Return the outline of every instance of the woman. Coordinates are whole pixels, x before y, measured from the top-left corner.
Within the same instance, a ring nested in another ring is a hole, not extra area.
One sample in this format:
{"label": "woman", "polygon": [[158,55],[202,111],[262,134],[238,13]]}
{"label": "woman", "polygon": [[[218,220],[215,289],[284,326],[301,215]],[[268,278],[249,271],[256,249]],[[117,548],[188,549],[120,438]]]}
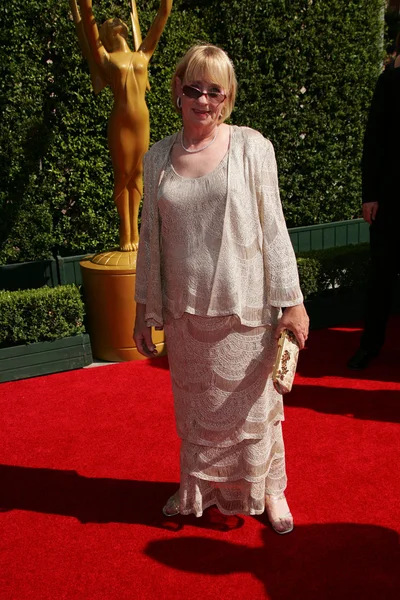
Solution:
{"label": "woman", "polygon": [[70,0],[72,10],[83,52],[89,62],[94,90],[97,94],[106,85],[110,85],[114,96],[114,102],[108,125],[108,143],[114,169],[114,198],[120,218],[120,249],[124,251],[136,250],[138,243],[138,210],[142,195],[142,167],[143,157],[149,146],[149,116],[145,98],[145,94],[148,83],[148,64],[154,52],[172,8],[172,0],[162,0],[157,15],[144,40],[141,39],[136,7],[136,2],[132,2],[132,20],[136,50],[132,52],[127,43],[128,29],[125,23],[117,18],[109,19],[98,29],[92,10],[92,0],[78,0],[82,15],[83,31],[80,26],[81,21],[75,0]]}
{"label": "woman", "polygon": [[182,116],[183,127],[180,132],[155,144],[145,156],[144,165],[145,194],[138,256],[136,290],[137,312],[134,336],[139,351],[146,356],[157,354],[151,338],[151,326],[164,327],[167,340],[178,433],[182,440],[180,489],[168,501],[163,510],[166,515],[195,513],[199,517],[205,508],[215,503],[223,514],[260,514],[266,508],[272,527],[280,534],[293,530],[293,519],[285,498],[286,477],[281,425],[283,418],[282,397],[272,388],[271,373],[277,349],[276,341],[284,327],[293,330],[302,349],[308,334],[308,318],[302,302],[295,258],[281,209],[274,152],[270,142],[254,130],[224,124],[235,104],[236,82],[233,66],[226,53],[211,44],[191,47],[177,66],[172,87],[173,100]]}

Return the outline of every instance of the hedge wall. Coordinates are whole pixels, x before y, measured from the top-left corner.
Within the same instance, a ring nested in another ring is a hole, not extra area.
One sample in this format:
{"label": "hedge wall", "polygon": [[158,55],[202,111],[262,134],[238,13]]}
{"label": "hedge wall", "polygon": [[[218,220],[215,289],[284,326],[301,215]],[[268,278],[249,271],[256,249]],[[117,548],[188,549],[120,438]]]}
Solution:
{"label": "hedge wall", "polygon": [[[288,225],[295,226],[359,217],[360,191],[359,161],[366,114],[382,58],[383,0],[270,0],[241,2],[235,0],[175,0],[173,11],[150,67],[151,92],[147,95],[151,115],[151,138],[153,142],[179,128],[179,121],[170,104],[169,81],[178,59],[195,40],[206,40],[222,45],[230,54],[236,66],[240,89],[232,122],[256,127],[272,140],[276,147],[283,199]],[[118,237],[117,216],[112,199],[112,170],[106,142],[106,127],[112,101],[110,90],[105,90],[96,98],[92,92],[86,64],[80,53],[67,0],[2,0],[0,42],[0,104],[2,117],[0,121],[0,263],[47,258],[55,254],[69,255],[102,250],[116,245]],[[110,16],[119,16],[129,23],[129,0],[93,0],[98,23]],[[139,1],[138,6],[142,30],[144,34],[158,8],[158,0]]]}
{"label": "hedge wall", "polygon": [[84,333],[85,329],[83,324],[84,314],[84,305],[78,288],[74,284],[52,288],[45,287],[38,289],[8,292],[0,290],[0,348],[20,344],[57,340],[67,337]]}

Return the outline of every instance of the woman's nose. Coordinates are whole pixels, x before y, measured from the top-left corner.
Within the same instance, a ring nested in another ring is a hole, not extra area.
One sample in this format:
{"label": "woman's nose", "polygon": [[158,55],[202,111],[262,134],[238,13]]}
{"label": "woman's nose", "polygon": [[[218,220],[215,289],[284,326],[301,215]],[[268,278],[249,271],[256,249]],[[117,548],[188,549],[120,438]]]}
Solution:
{"label": "woman's nose", "polygon": [[206,104],[208,103],[208,97],[207,95],[203,93],[197,100],[199,103]]}

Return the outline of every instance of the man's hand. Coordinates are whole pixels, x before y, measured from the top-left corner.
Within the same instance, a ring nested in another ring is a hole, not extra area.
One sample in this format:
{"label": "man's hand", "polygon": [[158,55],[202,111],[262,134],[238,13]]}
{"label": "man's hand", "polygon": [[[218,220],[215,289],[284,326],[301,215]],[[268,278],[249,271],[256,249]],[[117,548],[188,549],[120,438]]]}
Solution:
{"label": "man's hand", "polygon": [[372,202],[368,202],[363,204],[362,206],[363,216],[364,220],[370,224],[375,220],[377,212],[378,212],[379,205],[380,204],[376,201]]}

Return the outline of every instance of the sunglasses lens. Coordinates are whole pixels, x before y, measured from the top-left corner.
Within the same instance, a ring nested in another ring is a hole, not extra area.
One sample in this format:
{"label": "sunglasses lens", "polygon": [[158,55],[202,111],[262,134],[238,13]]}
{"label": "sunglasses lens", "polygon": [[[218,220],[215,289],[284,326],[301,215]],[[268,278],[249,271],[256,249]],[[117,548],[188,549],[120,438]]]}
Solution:
{"label": "sunglasses lens", "polygon": [[182,90],[183,90],[184,95],[185,95],[190,98],[195,99],[201,98],[199,97],[202,96],[202,92],[196,88],[195,88],[191,86],[183,86]]}
{"label": "sunglasses lens", "polygon": [[203,94],[207,96],[211,104],[219,104],[225,100],[226,96],[220,92],[216,91],[203,92],[197,88],[187,85],[183,85],[182,90],[184,95],[192,99],[199,99]]}

